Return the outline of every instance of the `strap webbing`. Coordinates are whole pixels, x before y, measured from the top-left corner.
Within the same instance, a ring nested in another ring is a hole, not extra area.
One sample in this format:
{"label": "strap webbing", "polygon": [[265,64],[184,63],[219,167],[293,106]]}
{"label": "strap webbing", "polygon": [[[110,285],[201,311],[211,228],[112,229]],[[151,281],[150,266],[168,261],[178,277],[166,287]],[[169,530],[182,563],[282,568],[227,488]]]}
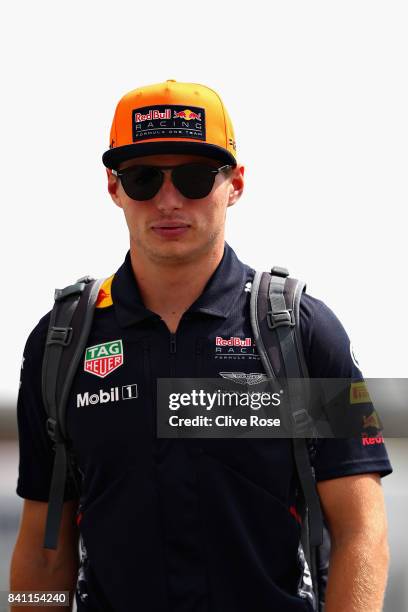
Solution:
{"label": "strap webbing", "polygon": [[57,389],[58,373],[60,368],[60,364],[64,348],[70,343],[71,339],[69,330],[72,319],[80,298],[80,294],[77,294],[70,302],[62,302],[56,301],[52,310],[46,343],[42,373],[42,385],[43,399],[49,416],[47,428],[52,428],[55,432],[56,439],[60,433],[56,430],[57,416]]}
{"label": "strap webbing", "polygon": [[[290,399],[291,432],[293,436],[297,434],[303,437],[308,433],[312,434],[313,424],[307,409],[306,403],[308,398],[307,388],[309,383],[303,378],[295,341],[295,314],[292,303],[288,308],[284,295],[286,278],[272,274],[270,280],[268,293],[270,309],[268,313],[268,326],[275,331],[278,337],[286,377],[285,381],[287,385]],[[293,289],[293,295],[296,295],[297,285]]]}
{"label": "strap webbing", "polygon": [[56,293],[56,300],[51,315],[44,356],[42,375],[43,400],[48,414],[48,419],[46,425],[48,434],[54,443],[55,453],[54,463],[51,483],[44,543],[44,548],[56,549],[60,522],[61,521],[67,469],[67,451],[61,430],[58,407],[57,389],[61,360],[64,349],[70,344],[72,337],[72,328],[69,327],[85,286],[77,287],[77,291],[67,294],[67,300],[61,300],[61,295]]}
{"label": "strap webbing", "polygon": [[295,462],[308,512],[310,531],[310,542],[311,546],[319,546],[323,540],[323,519],[319,497],[316,490],[316,486],[313,469],[310,463],[310,459],[306,441],[304,438],[293,438],[293,443]]}
{"label": "strap webbing", "polygon": [[[279,337],[290,398],[291,411],[293,416],[294,431],[300,434],[310,427],[311,419],[307,409],[304,405],[306,395],[301,387],[302,381],[302,373],[296,347],[293,328],[294,326],[290,324],[278,326],[275,330]],[[310,546],[319,546],[323,540],[323,519],[319,497],[317,493],[313,467],[311,465],[306,439],[294,437],[293,442],[294,455],[298,474],[308,513],[310,532]],[[269,298],[272,317],[277,312],[288,311],[284,293],[286,278],[272,274],[269,289]]]}
{"label": "strap webbing", "polygon": [[[302,350],[297,332],[300,324],[299,313],[300,295],[306,285],[288,277],[288,272],[284,269],[273,268],[271,274],[256,272],[252,285],[251,298],[251,323],[257,348],[267,375],[282,386],[288,385],[290,401],[290,416],[282,414],[283,422],[288,424],[303,437],[293,437],[292,442],[295,464],[301,490],[301,513],[304,517],[301,535],[302,546],[312,577],[313,590],[318,603],[319,593],[317,574],[317,551],[323,539],[323,518],[312,466],[310,460],[308,445],[304,430],[310,431],[310,418],[307,410],[308,406],[309,391],[307,381],[308,374]],[[303,386],[290,379],[301,379],[305,377],[306,388],[297,388]],[[289,295],[287,304],[285,295]]]}
{"label": "strap webbing", "polygon": [[62,514],[66,478],[67,462],[67,455],[64,442],[57,442],[55,448],[55,457],[49,498],[47,518],[44,542],[44,548],[55,549],[57,548],[58,535]]}
{"label": "strap webbing", "polygon": [[[47,421],[47,431],[55,445],[55,456],[51,483],[44,543],[44,548],[57,549],[58,535],[62,516],[67,470],[68,466],[73,480],[79,494],[79,489],[72,464],[70,449],[66,435],[65,412],[67,399],[75,372],[90,330],[96,300],[102,280],[97,281],[88,278],[86,283],[77,283],[64,290],[56,292],[55,304],[51,316],[44,356],[42,385],[44,403],[49,417]],[[63,363],[65,357],[69,364]],[[69,327],[72,322],[73,328]]]}

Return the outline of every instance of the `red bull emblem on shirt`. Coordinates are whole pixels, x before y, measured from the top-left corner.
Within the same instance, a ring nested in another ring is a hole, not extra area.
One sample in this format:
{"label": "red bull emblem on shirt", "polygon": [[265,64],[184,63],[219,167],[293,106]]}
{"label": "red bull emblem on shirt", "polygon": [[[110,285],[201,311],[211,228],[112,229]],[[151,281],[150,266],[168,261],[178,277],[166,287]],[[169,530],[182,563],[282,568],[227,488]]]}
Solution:
{"label": "red bull emblem on shirt", "polygon": [[123,348],[122,339],[88,347],[86,348],[85,352],[84,371],[95,375],[99,377],[104,378],[123,364]]}
{"label": "red bull emblem on shirt", "polygon": [[250,337],[241,338],[236,336],[225,337],[219,336],[215,336],[215,353],[214,355],[215,359],[236,359],[259,360],[260,358],[256,348],[254,340]]}
{"label": "red bull emblem on shirt", "polygon": [[252,340],[253,339],[249,338],[242,339],[238,337],[231,337],[227,339],[220,337],[216,337],[216,346],[231,346],[250,347],[252,344]]}
{"label": "red bull emblem on shirt", "polygon": [[372,412],[371,414],[367,416],[363,416],[363,428],[374,428],[380,430],[382,429],[382,425],[376,412]]}

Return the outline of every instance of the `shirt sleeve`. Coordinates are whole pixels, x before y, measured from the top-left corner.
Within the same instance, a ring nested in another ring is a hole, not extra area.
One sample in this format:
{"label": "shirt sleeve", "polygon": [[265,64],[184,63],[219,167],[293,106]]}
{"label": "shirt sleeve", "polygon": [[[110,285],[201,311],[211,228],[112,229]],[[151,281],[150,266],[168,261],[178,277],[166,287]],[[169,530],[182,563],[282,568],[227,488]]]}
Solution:
{"label": "shirt sleeve", "polygon": [[[24,350],[21,368],[20,384],[17,403],[17,418],[19,445],[19,461],[18,478],[16,492],[20,497],[37,501],[48,501],[55,454],[52,442],[46,430],[47,414],[43,404],[42,393],[41,375],[43,355],[50,315],[48,312],[39,322],[29,335]],[[68,477],[63,501],[78,497],[72,482]]]}
{"label": "shirt sleeve", "polygon": [[[311,378],[346,378],[352,380],[354,384],[364,384],[364,378],[354,354],[350,340],[342,324],[330,308],[321,301],[305,293],[300,300],[300,327],[306,361]],[[382,477],[391,474],[393,470],[388,455],[382,436],[372,437],[363,434],[361,438],[357,436],[345,438],[319,438],[315,445],[315,453],[313,460],[316,480],[320,481],[350,475],[376,472]]]}

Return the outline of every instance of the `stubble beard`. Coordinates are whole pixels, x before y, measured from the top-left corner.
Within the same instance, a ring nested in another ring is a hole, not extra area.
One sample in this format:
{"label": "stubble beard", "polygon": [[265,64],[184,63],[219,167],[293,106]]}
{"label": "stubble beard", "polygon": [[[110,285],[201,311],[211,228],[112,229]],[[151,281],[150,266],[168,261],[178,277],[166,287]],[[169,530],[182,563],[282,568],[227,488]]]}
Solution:
{"label": "stubble beard", "polygon": [[222,227],[210,233],[204,242],[198,245],[185,250],[178,251],[174,249],[170,248],[166,250],[155,249],[145,241],[137,234],[129,238],[135,247],[136,253],[141,253],[153,264],[158,265],[172,267],[190,263],[201,259],[208,255],[212,252],[217,241],[222,233],[223,228]]}

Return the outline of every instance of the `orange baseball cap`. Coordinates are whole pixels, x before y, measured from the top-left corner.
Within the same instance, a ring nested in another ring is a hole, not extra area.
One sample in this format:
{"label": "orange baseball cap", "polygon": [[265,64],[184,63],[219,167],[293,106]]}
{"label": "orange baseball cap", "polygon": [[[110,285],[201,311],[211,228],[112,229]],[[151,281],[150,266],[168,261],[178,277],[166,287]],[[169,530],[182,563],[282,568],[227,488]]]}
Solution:
{"label": "orange baseball cap", "polygon": [[111,128],[109,149],[101,156],[105,167],[116,169],[121,162],[140,156],[170,153],[196,154],[218,160],[226,164],[237,165],[236,147],[233,127],[230,118],[220,97],[215,91],[201,84],[179,82],[170,79],[162,83],[150,85],[135,89],[125,94],[117,105]]}

